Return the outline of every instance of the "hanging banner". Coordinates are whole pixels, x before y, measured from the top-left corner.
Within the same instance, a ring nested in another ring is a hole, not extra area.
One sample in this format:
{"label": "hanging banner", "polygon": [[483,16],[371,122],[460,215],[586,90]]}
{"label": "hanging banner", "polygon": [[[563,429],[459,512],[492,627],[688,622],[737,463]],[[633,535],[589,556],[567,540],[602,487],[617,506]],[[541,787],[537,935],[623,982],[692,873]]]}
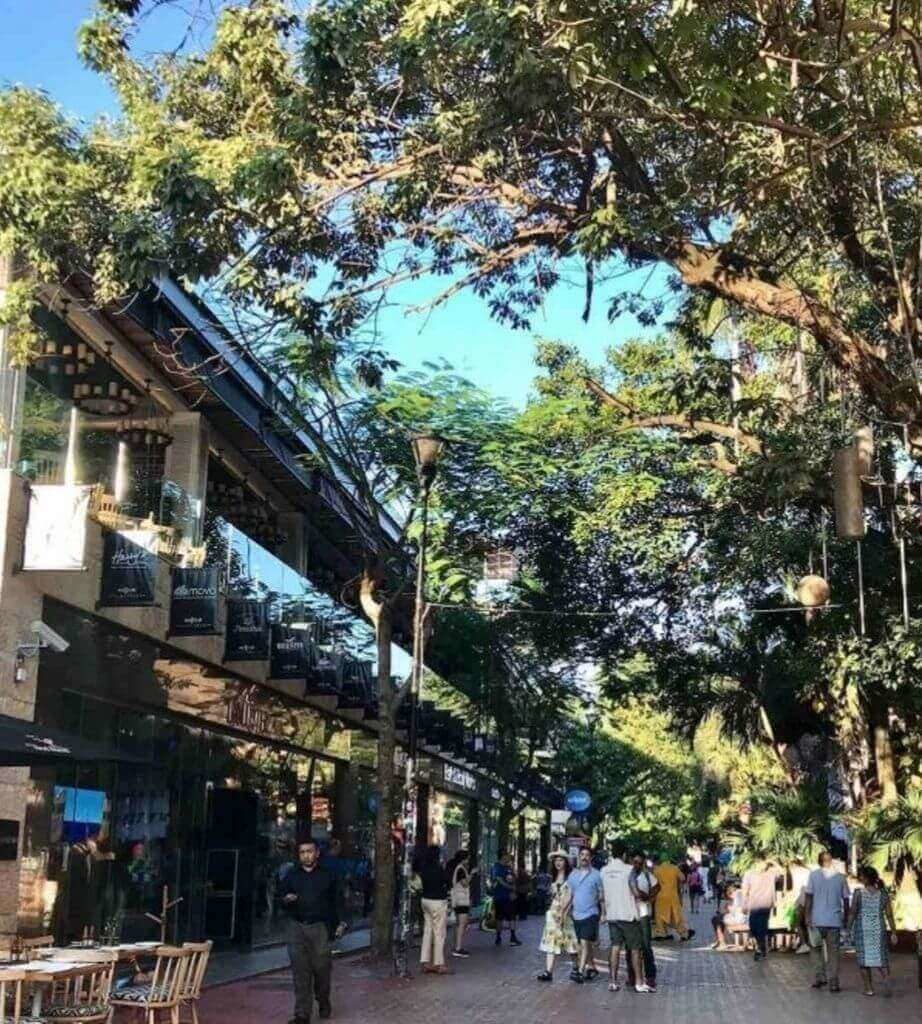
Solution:
{"label": "hanging banner", "polygon": [[218,600],[219,570],[214,566],[201,568],[174,568],[172,572],[169,635],[175,637],[213,635],[218,633]]}
{"label": "hanging banner", "polygon": [[86,569],[85,559],[86,529],[92,485],[31,485],[22,567],[26,571],[81,571]]}
{"label": "hanging banner", "polygon": [[226,637],[224,661],[257,661],[268,660],[270,655],[269,632],[266,602],[257,600],[229,596],[226,607]]}
{"label": "hanging banner", "polygon": [[97,607],[117,607],[148,606],[155,603],[155,591],[157,534],[152,531],[135,530],[122,532],[105,531],[100,598]]}
{"label": "hanging banner", "polygon": [[308,672],[308,647],[306,631],[293,629],[288,626],[274,623],[271,628],[270,669],[270,679],[305,680]]}

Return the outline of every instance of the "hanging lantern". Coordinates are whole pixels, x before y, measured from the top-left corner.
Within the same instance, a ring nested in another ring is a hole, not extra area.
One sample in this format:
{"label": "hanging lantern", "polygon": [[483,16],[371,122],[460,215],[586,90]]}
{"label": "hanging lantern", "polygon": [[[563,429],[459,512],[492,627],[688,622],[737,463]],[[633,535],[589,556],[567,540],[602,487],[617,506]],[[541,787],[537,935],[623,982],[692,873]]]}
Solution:
{"label": "hanging lantern", "polygon": [[859,476],[864,480],[872,479],[874,475],[874,455],[875,449],[873,427],[869,424],[855,431],[854,444],[857,454]]}
{"label": "hanging lantern", "polygon": [[858,446],[852,445],[834,452],[832,477],[836,532],[839,539],[848,540],[861,540],[865,534],[865,522]]}
{"label": "hanging lantern", "polygon": [[821,576],[811,574],[805,576],[798,582],[795,593],[799,603],[807,608],[816,608],[827,604],[830,596],[830,588],[828,582]]}
{"label": "hanging lantern", "polygon": [[[145,450],[162,451],[172,443],[173,439],[168,419],[160,414],[160,410],[151,396],[151,379],[146,379],[145,384],[144,399],[140,406],[134,410],[136,418],[124,421],[115,432],[118,440],[134,451]],[[136,395],[135,402],[139,401]]]}

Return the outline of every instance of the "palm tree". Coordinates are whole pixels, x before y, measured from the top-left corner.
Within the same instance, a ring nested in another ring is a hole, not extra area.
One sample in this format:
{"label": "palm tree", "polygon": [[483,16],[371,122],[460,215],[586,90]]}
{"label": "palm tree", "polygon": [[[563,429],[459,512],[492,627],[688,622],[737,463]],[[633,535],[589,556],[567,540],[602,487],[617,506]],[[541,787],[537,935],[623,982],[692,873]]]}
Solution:
{"label": "palm tree", "polygon": [[831,826],[829,801],[825,781],[811,781],[789,790],[760,792],[753,795],[752,802],[755,809],[749,823],[734,822],[722,831],[722,841],[734,851],[734,865],[743,871],[757,862],[769,860],[785,866],[797,861],[813,863],[829,840]]}

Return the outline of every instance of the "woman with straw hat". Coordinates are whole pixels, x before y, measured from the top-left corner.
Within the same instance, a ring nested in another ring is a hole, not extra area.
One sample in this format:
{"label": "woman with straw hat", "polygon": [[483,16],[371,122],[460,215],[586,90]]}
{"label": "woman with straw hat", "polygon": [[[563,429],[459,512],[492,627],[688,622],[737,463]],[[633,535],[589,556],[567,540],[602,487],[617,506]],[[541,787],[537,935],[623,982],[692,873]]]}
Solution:
{"label": "woman with straw hat", "polygon": [[575,955],[578,951],[578,945],[570,909],[572,891],[567,885],[567,880],[571,867],[567,852],[559,849],[550,856],[550,872],[553,878],[550,889],[550,904],[545,917],[545,926],[539,949],[546,954],[546,970],[537,976],[537,980],[544,982],[552,981],[556,957],[560,955]]}

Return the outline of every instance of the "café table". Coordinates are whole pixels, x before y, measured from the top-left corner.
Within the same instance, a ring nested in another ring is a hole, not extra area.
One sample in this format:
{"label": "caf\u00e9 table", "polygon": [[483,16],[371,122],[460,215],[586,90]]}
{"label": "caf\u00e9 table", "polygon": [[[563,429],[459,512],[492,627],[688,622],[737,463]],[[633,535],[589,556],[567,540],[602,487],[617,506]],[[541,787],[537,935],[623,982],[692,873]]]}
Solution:
{"label": "caf\u00e9 table", "polygon": [[33,986],[31,1016],[40,1018],[45,988],[55,983],[78,977],[83,973],[99,966],[98,962],[80,961],[90,947],[96,953],[109,953],[114,955],[118,962],[130,962],[144,955],[151,955],[162,944],[158,942],[122,943],[114,946],[92,946],[48,947],[40,950],[40,957],[17,966],[26,972],[26,981]]}
{"label": "caf\u00e9 table", "polygon": [[32,987],[32,1003],[31,1016],[41,1017],[44,994],[46,987],[64,981],[79,977],[88,970],[97,969],[99,965],[72,961],[59,961],[46,958],[39,960],[33,960],[15,966],[25,972],[26,980]]}

